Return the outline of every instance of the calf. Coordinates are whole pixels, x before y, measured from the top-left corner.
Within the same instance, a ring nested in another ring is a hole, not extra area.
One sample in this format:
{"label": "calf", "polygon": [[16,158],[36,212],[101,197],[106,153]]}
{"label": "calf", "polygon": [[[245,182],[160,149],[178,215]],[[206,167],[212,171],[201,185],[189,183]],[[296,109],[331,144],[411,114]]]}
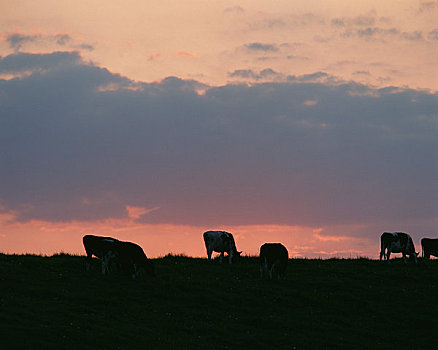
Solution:
{"label": "calf", "polygon": [[421,238],[422,253],[424,258],[429,259],[431,255],[437,257],[438,257],[438,239],[424,238],[422,240]]}
{"label": "calf", "polygon": [[113,252],[114,243],[121,242],[114,238],[110,237],[106,237],[90,235],[85,235],[83,238],[83,244],[87,255],[86,268],[88,272],[91,268],[92,258],[93,255],[102,260],[102,268],[101,270],[103,275],[109,272],[109,266],[112,260],[115,256]]}
{"label": "calf", "polygon": [[382,258],[382,256],[387,259],[388,264],[389,262],[391,253],[402,253],[405,264],[406,262],[406,255],[409,255],[410,258],[414,258],[415,263],[417,263],[417,257],[418,253],[415,252],[415,247],[412,239],[410,235],[406,233],[400,232],[384,232],[381,236],[381,242],[380,261]]}
{"label": "calf", "polygon": [[227,252],[229,260],[230,265],[235,258],[239,258],[242,252],[237,251],[233,235],[230,233],[223,231],[208,231],[204,232],[203,236],[207,252],[208,260],[211,260],[211,256],[213,251],[220,253],[220,261],[223,262],[224,253]]}
{"label": "calf", "polygon": [[286,248],[280,243],[264,243],[260,248],[260,276],[262,280],[264,276],[268,276],[270,280],[274,276],[278,279],[284,277],[285,271],[287,266],[288,258],[288,252]]}

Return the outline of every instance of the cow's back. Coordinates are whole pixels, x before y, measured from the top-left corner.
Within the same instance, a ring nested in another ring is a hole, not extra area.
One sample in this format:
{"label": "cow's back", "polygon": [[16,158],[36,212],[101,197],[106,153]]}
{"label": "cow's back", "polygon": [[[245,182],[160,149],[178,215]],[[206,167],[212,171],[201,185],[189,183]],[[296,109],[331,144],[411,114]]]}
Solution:
{"label": "cow's back", "polygon": [[102,252],[105,252],[111,249],[112,245],[117,242],[119,242],[117,239],[110,237],[90,235],[85,235],[83,238],[83,243],[87,256],[94,255],[102,259]]}
{"label": "cow's back", "polygon": [[272,264],[273,263],[277,260],[284,262],[288,260],[288,252],[285,246],[280,243],[266,243],[261,246],[260,251],[260,258],[262,259],[266,259],[267,262]]}
{"label": "cow's back", "polygon": [[153,263],[147,257],[142,248],[138,244],[130,242],[121,241],[117,243],[115,248],[117,259],[124,269],[131,272],[132,268],[136,272],[139,268],[143,268],[151,275],[155,275]]}
{"label": "cow's back", "polygon": [[204,241],[207,249],[212,250],[219,252],[228,251],[229,243],[229,234],[223,231],[206,231],[203,235]]}
{"label": "cow's back", "polygon": [[122,241],[121,243],[120,241],[117,247],[117,250],[119,257],[122,261],[132,261],[137,263],[141,263],[145,261],[147,258],[142,248],[138,245],[134,243],[130,242],[126,242]]}
{"label": "cow's back", "polygon": [[383,232],[381,236],[381,239],[382,247],[383,245],[387,247],[388,246],[392,243],[397,241],[399,238],[397,233],[389,232]]}
{"label": "cow's back", "polygon": [[260,248],[260,265],[261,279],[264,275],[268,274],[271,279],[275,274],[278,278],[283,277],[287,266],[288,258],[288,252],[285,246],[280,243],[264,243]]}

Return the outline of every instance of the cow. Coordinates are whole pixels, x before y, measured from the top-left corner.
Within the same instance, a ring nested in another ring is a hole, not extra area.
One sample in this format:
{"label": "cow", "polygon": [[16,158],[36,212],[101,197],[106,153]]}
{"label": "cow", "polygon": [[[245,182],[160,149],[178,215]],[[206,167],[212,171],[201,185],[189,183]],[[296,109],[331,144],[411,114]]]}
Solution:
{"label": "cow", "polygon": [[412,239],[410,235],[406,233],[400,232],[384,232],[381,236],[381,242],[380,261],[382,258],[382,256],[387,259],[389,265],[390,257],[391,253],[402,253],[405,264],[406,262],[406,255],[409,255],[409,258],[413,258],[416,264],[417,262],[417,257],[419,253],[415,253],[415,247]]}
{"label": "cow", "polygon": [[271,280],[274,276],[278,279],[283,278],[286,270],[288,259],[288,251],[285,246],[280,243],[264,243],[260,248],[260,278],[262,279],[267,275]]}
{"label": "cow", "polygon": [[139,270],[144,269],[150,276],[155,276],[154,266],[152,262],[147,257],[142,248],[138,245],[134,243],[130,242],[121,241],[117,241],[112,244],[109,252],[110,256],[109,260],[116,262],[125,271],[131,274],[132,278],[135,279],[139,274]]}
{"label": "cow", "polygon": [[227,252],[229,261],[229,264],[231,264],[233,260],[239,258],[242,252],[237,251],[233,235],[230,233],[223,231],[208,231],[203,233],[203,236],[207,252],[208,260],[211,260],[211,256],[213,251],[220,253],[220,262],[223,262],[224,253]]}
{"label": "cow", "polygon": [[431,255],[437,257],[438,257],[438,239],[424,238],[421,241],[422,250],[422,254],[424,258],[429,259]]}
{"label": "cow", "polygon": [[111,261],[115,256],[113,252],[114,244],[119,241],[116,239],[111,237],[107,237],[90,235],[85,235],[83,238],[83,243],[86,253],[87,257],[86,266],[87,271],[89,271],[91,267],[92,259],[93,255],[102,260],[102,266],[101,271],[103,275],[109,272],[109,268]]}
{"label": "cow", "polygon": [[142,248],[134,243],[121,241],[111,237],[106,237],[90,235],[85,235],[83,238],[83,242],[87,257],[87,262],[86,269],[90,270],[93,255],[102,260],[102,274],[104,275],[110,272],[110,266],[115,265],[127,272],[130,273],[133,279],[138,276],[140,269],[144,269],[149,275],[155,275],[154,271],[154,267],[151,261],[146,256]]}

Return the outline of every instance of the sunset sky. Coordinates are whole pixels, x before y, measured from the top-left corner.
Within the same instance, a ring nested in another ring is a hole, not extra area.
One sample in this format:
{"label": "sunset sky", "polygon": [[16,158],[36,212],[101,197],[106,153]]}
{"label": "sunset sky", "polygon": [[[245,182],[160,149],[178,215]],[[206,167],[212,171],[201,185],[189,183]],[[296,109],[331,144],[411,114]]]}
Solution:
{"label": "sunset sky", "polygon": [[438,1],[392,0],[372,0],[184,1],[103,1],[26,0],[0,2],[0,252],[50,254],[61,252],[83,254],[81,238],[86,233],[107,235],[139,243],[150,258],[173,252],[205,257],[202,234],[205,230],[225,230],[234,233],[238,250],[254,256],[264,242],[283,242],[291,257],[378,256],[380,234],[384,231],[410,232],[419,251],[420,237],[438,237]]}

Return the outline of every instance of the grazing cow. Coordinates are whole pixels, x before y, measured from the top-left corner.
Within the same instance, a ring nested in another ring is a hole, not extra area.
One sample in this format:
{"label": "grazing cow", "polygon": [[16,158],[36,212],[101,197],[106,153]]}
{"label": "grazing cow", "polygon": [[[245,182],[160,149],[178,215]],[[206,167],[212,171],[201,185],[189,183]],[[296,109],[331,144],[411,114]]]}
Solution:
{"label": "grazing cow", "polygon": [[406,255],[409,255],[410,258],[414,258],[415,263],[417,263],[417,259],[418,253],[415,252],[415,247],[412,239],[410,235],[406,233],[400,232],[384,232],[381,236],[381,242],[380,261],[382,257],[386,257],[388,264],[389,262],[391,253],[402,253],[405,264],[406,262]]}
{"label": "grazing cow", "polygon": [[437,257],[438,257],[438,239],[424,238],[422,240],[421,238],[422,253],[424,258],[429,259],[431,255]]}
{"label": "grazing cow", "polygon": [[143,250],[140,246],[136,244],[131,242],[117,241],[111,247],[110,253],[111,259],[118,263],[123,269],[125,271],[131,274],[132,278],[135,279],[139,274],[140,269],[144,269],[150,276],[155,276],[154,268],[153,264],[147,257]]}
{"label": "grazing cow", "polygon": [[270,280],[274,276],[278,279],[283,278],[287,266],[288,258],[288,252],[285,246],[280,243],[264,243],[260,248],[260,276],[262,280],[264,276],[268,276]]}
{"label": "grazing cow", "polygon": [[239,258],[242,252],[237,251],[233,235],[230,233],[222,231],[206,231],[203,235],[209,261],[211,257],[213,251],[221,253],[220,258],[221,263],[224,256],[224,252],[227,252],[229,260],[230,265],[235,258]]}
{"label": "grazing cow", "polygon": [[92,254],[102,260],[102,274],[110,273],[109,272],[110,265],[114,263],[124,270],[130,273],[133,278],[137,277],[141,268],[151,275],[154,275],[154,267],[151,261],[146,256],[142,248],[135,243],[120,241],[114,238],[89,235],[85,235],[83,238],[83,242],[87,255],[87,270],[89,270],[91,265]]}
{"label": "grazing cow", "polygon": [[109,272],[109,266],[113,257],[115,257],[113,251],[114,243],[119,242],[117,239],[110,237],[106,237],[90,235],[85,235],[83,238],[83,243],[87,256],[86,268],[88,272],[91,268],[92,258],[93,255],[102,260],[102,274],[104,275]]}

